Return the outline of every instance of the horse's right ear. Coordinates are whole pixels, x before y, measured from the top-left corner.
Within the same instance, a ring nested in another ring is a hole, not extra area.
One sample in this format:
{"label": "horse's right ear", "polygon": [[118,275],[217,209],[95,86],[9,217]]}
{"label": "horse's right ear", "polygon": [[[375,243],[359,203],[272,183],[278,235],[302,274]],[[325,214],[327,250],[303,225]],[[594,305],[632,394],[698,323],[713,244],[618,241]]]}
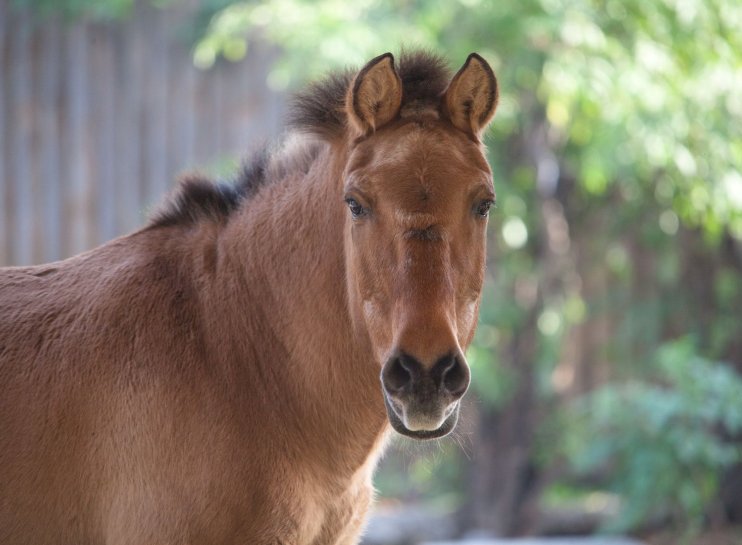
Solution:
{"label": "horse's right ear", "polygon": [[392,120],[398,115],[402,100],[402,85],[401,80],[394,67],[394,59],[391,53],[386,53],[375,58],[366,64],[355,77],[349,89],[346,99],[346,113],[352,129],[361,136],[369,134]]}

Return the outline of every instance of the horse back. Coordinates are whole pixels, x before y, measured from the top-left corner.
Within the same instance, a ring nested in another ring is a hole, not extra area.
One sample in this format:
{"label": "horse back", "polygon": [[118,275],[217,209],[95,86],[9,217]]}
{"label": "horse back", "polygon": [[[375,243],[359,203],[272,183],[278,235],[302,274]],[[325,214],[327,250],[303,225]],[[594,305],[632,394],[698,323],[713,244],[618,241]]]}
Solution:
{"label": "horse back", "polygon": [[77,543],[100,542],[112,523],[106,515],[121,507],[113,502],[127,501],[120,490],[137,486],[122,481],[122,474],[145,480],[156,465],[146,461],[163,458],[151,441],[152,433],[168,433],[161,426],[172,419],[164,416],[172,411],[165,390],[183,389],[167,382],[178,376],[166,370],[184,364],[185,352],[193,353],[199,337],[192,284],[176,252],[169,252],[166,239],[158,240],[158,233],[143,231],[65,261],[40,266],[0,269],[0,491],[0,543]]}

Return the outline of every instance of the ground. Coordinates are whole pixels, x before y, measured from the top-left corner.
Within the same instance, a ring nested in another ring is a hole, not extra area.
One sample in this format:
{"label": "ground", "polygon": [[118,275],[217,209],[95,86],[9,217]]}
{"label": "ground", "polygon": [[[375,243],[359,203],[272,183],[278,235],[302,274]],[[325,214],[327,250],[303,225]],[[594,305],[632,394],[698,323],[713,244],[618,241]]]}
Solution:
{"label": "ground", "polygon": [[[707,531],[698,536],[688,540],[687,545],[738,545],[742,545],[742,526],[736,526],[715,530]],[[665,531],[642,537],[643,540],[649,545],[686,545],[683,541],[682,536]]]}

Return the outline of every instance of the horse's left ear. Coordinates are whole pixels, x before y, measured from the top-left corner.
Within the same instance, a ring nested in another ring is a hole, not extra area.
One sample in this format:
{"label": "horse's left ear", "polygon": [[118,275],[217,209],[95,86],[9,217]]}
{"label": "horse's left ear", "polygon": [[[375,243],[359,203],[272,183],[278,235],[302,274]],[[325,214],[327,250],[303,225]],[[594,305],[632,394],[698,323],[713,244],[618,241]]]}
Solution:
{"label": "horse's left ear", "polygon": [[386,53],[375,58],[366,64],[355,77],[349,90],[346,100],[346,111],[352,128],[362,135],[368,134],[389,122],[396,117],[400,110],[402,99],[402,82],[394,67],[394,59],[391,53]]}
{"label": "horse's left ear", "polygon": [[461,130],[479,138],[495,113],[498,100],[498,87],[495,75],[488,63],[478,54],[472,53],[450,83],[445,93],[444,104],[448,115],[452,123]]}

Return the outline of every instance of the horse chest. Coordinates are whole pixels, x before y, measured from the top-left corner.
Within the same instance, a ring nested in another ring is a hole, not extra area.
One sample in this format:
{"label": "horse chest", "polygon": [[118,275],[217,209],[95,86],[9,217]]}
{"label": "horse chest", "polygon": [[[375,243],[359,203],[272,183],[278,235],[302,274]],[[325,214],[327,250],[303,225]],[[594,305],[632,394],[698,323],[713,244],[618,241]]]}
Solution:
{"label": "horse chest", "polygon": [[[107,526],[107,543],[133,543],[140,542],[220,544],[287,545],[353,545],[357,543],[372,497],[372,489],[367,479],[353,479],[344,489],[333,486],[332,490],[318,482],[300,481],[272,487],[264,481],[247,485],[241,494],[233,490],[229,497],[219,493],[219,500],[198,502],[207,492],[203,491],[185,496],[165,494],[148,504],[140,493],[120,491],[119,496],[129,496],[113,506]],[[273,489],[263,494],[265,487]]]}
{"label": "horse chest", "polygon": [[371,486],[364,482],[353,482],[344,492],[338,495],[328,494],[328,490],[320,490],[318,496],[306,503],[301,515],[302,523],[298,526],[304,529],[303,535],[297,536],[297,545],[348,545],[355,544],[363,527],[372,496]]}

